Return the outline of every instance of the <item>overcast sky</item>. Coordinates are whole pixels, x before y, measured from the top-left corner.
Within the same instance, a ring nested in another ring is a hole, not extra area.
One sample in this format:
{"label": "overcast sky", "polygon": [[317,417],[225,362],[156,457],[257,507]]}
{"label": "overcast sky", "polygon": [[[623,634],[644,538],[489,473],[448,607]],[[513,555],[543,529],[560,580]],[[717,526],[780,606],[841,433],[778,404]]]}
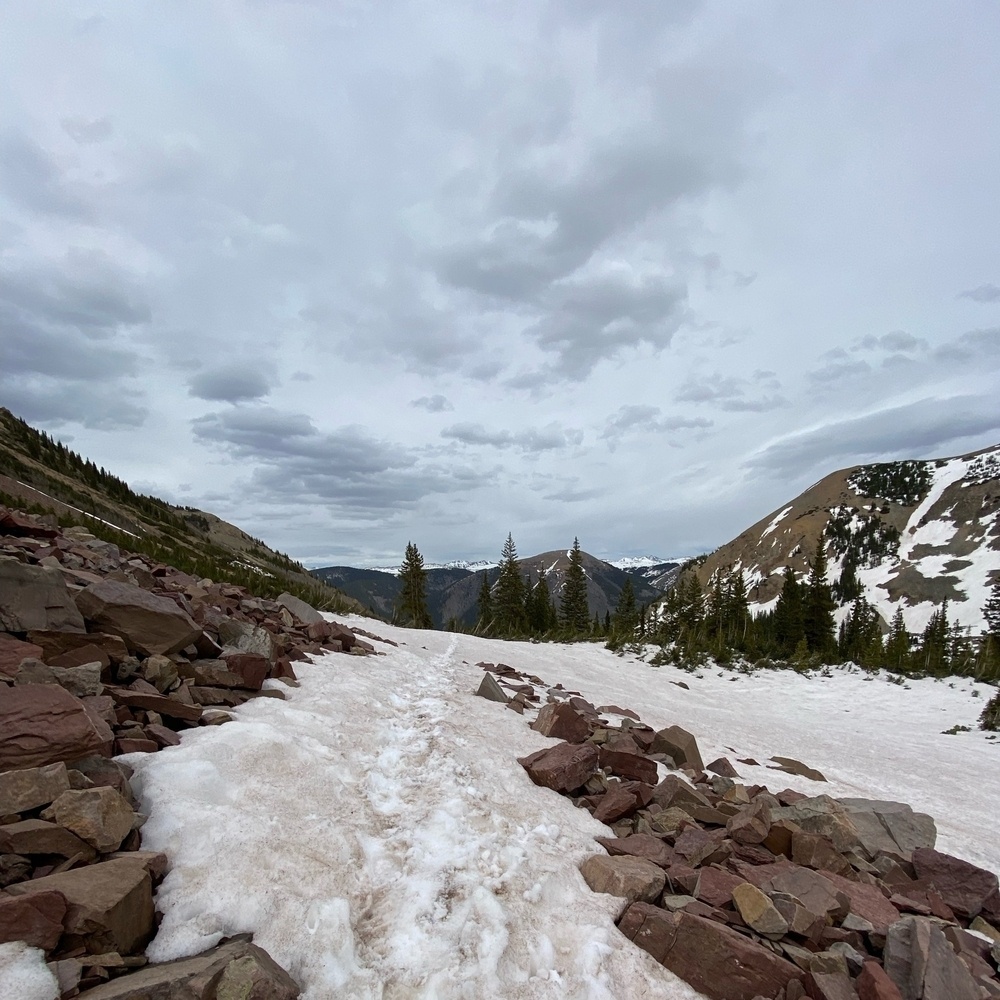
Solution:
{"label": "overcast sky", "polygon": [[703,2],[696,0],[123,0],[0,2],[0,403],[146,492],[215,512],[310,565],[398,563],[411,539],[429,561],[497,556],[509,530],[523,555],[580,542],[597,556],[697,554],[723,543],[830,471],[859,462],[956,454],[1000,442],[1000,5],[994,0]]}

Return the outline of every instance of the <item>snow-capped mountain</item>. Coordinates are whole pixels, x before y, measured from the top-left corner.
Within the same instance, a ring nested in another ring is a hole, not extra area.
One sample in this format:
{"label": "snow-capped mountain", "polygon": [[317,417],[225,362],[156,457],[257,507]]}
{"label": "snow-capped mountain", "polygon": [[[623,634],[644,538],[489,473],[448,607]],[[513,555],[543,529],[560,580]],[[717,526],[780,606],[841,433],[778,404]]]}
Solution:
{"label": "snow-capped mountain", "polygon": [[909,631],[922,631],[934,610],[948,599],[948,619],[979,633],[983,626],[982,608],[993,583],[1000,578],[1000,445],[950,459],[904,461],[852,467],[834,472],[712,553],[697,570],[702,585],[707,587],[717,571],[743,569],[751,604],[760,610],[772,607],[781,588],[783,572],[789,565],[801,579],[805,577],[819,538],[823,537],[829,560],[828,580],[832,583],[853,572],[862,593],[888,623],[900,606]]}

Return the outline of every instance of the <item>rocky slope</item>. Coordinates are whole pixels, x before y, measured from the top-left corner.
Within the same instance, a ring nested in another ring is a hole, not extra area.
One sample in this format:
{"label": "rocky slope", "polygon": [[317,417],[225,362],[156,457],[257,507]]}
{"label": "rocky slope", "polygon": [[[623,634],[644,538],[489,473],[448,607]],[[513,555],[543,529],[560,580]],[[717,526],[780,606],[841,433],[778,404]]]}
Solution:
{"label": "rocky slope", "polygon": [[829,558],[829,579],[832,584],[852,565],[863,594],[888,623],[900,606],[910,632],[922,631],[933,611],[947,598],[949,619],[980,633],[983,626],[982,608],[993,582],[1000,578],[1000,446],[954,458],[857,466],[834,472],[712,553],[695,571],[706,588],[718,571],[743,569],[752,605],[764,609],[772,606],[780,590],[785,566],[804,579],[819,539],[823,539]]}
{"label": "rocky slope", "polygon": [[60,529],[53,516],[35,518],[0,506],[0,944],[22,941],[45,951],[63,996],[107,1000],[146,996],[181,996],[211,1000],[238,995],[290,1000],[299,994],[295,983],[248,939],[235,939],[196,958],[147,968],[143,952],[155,929],[153,890],[166,874],[167,857],[141,850],[141,817],[135,812],[128,765],[116,757],[176,746],[184,729],[228,723],[230,709],[256,697],[283,698],[281,688],[264,682],[296,683],[292,662],[329,651],[373,655],[374,646],[287,592],[273,601],[254,596],[245,588],[196,577],[100,539],[82,527]]}
{"label": "rocky slope", "polygon": [[104,540],[142,553],[198,575],[251,587],[256,592],[272,597],[283,591],[292,591],[320,606],[336,610],[359,610],[359,606],[309,573],[304,567],[233,525],[207,512],[188,507],[176,507],[154,497],[134,493],[124,481],[41,433],[0,406],[0,502],[36,513],[54,513],[63,525],[80,525]]}

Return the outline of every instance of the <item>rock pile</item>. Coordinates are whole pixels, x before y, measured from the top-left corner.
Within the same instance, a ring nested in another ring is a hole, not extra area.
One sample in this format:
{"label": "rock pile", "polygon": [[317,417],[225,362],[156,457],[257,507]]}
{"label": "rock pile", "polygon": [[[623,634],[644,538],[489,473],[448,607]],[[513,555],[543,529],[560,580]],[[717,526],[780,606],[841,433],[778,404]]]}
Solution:
{"label": "rock pile", "polygon": [[141,851],[140,823],[129,783],[132,770],[115,756],[175,746],[186,728],[227,723],[232,708],[256,697],[283,697],[282,691],[262,686],[268,678],[296,684],[292,663],[329,650],[362,655],[374,652],[373,645],[288,593],[273,601],[258,599],[242,588],[193,577],[101,541],[80,527],[62,531],[50,520],[27,517],[0,507],[0,943],[19,940],[44,950],[64,996],[106,1000],[148,996],[295,998],[296,986],[257,946],[235,939],[197,958],[147,968],[142,952],[155,930],[153,891],[166,872],[166,857]]}
{"label": "rock pile", "polygon": [[[591,888],[623,899],[619,930],[656,959],[713,1000],[800,1000],[986,1000],[1000,997],[1000,896],[997,875],[937,850],[934,820],[902,803],[777,791],[739,782],[735,766],[725,757],[704,767],[695,736],[676,726],[658,731],[642,724],[637,714],[615,706],[594,707],[577,693],[549,687],[507,665],[479,664],[511,696],[510,709],[540,706],[531,728],[562,741],[519,760],[533,782],[568,796],[611,828],[612,836],[597,838],[607,853],[589,858],[580,871]],[[782,768],[801,763],[783,758]]]}

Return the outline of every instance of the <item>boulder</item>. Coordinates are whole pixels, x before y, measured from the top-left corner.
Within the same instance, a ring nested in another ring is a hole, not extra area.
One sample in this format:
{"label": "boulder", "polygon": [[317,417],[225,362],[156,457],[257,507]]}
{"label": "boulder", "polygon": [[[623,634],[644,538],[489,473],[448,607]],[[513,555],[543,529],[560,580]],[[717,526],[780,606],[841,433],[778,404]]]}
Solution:
{"label": "boulder", "polygon": [[647,903],[638,902],[630,905],[621,918],[619,929],[631,940],[672,972],[712,1000],[752,1000],[759,996],[772,997],[793,982],[802,980],[804,973],[794,965],[764,946],[717,922],[681,910],[671,913]]}
{"label": "boulder", "polygon": [[86,632],[84,621],[67,588],[60,571],[23,563],[12,557],[0,556],[0,629],[10,632],[26,632],[37,629],[46,630],[50,629],[81,633]]}
{"label": "boulder", "polygon": [[37,659],[43,657],[43,651],[41,647],[33,643],[22,641],[4,632],[0,632],[0,677],[14,678],[17,673],[18,668],[24,659]]}
{"label": "boulder", "polygon": [[970,920],[979,914],[987,900],[998,891],[998,879],[995,874],[965,861],[929,848],[918,848],[912,852],[912,862],[918,879],[935,890],[956,915]]}
{"label": "boulder", "polygon": [[691,809],[700,807],[711,808],[711,802],[700,792],[687,782],[677,775],[671,774],[654,787],[653,800],[664,809],[671,807],[679,807],[690,814]]}
{"label": "boulder", "polygon": [[267,658],[259,654],[230,650],[222,651],[220,658],[230,672],[240,678],[240,687],[246,689],[257,691],[261,690],[264,681],[268,676],[271,666]]}
{"label": "boulder", "polygon": [[819,873],[836,889],[848,897],[851,913],[869,923],[877,934],[884,935],[890,926],[899,919],[899,913],[877,886],[864,884],[829,872]]}
{"label": "boulder", "polygon": [[68,902],[60,892],[50,890],[23,897],[0,895],[0,944],[15,941],[23,941],[33,947],[48,951],[53,950],[61,939]]}
{"label": "boulder", "polygon": [[[218,628],[220,640],[223,645],[236,652],[252,653],[263,657],[270,663],[274,662],[279,653],[274,637],[266,628],[232,618],[224,618],[219,624]],[[226,648],[221,655],[225,656]]]}
{"label": "boulder", "polygon": [[819,771],[794,758],[779,756],[774,756],[770,759],[776,763],[776,768],[768,765],[768,769],[776,770],[795,775],[805,777],[818,782],[827,782],[825,776]]}
{"label": "boulder", "polygon": [[61,826],[39,819],[29,819],[10,824],[0,826],[0,853],[10,853],[24,856],[41,855],[55,855],[67,858],[81,856],[84,861],[91,862],[96,859],[96,850],[73,833]]}
{"label": "boulder", "polygon": [[811,1000],[859,1000],[850,976],[844,971],[830,972],[813,971],[806,977],[806,991]]}
{"label": "boulder", "polygon": [[132,828],[135,815],[129,803],[113,788],[104,786],[94,788],[66,791],[44,811],[43,818],[53,820],[85,841],[102,854],[117,850]]}
{"label": "boulder", "polygon": [[792,865],[788,865],[759,887],[766,892],[783,892],[795,898],[806,910],[820,918],[830,917],[840,921],[850,910],[850,899],[836,888],[826,877],[812,870]]}
{"label": "boulder", "polygon": [[476,695],[497,703],[506,704],[509,702],[509,698],[491,673],[487,672],[484,675],[479,687],[476,692]]}
{"label": "boulder", "polygon": [[982,994],[969,970],[952,949],[940,927],[926,917],[906,916],[890,927],[884,951],[885,972],[897,987],[904,1000],[981,1000]]}
{"label": "boulder", "polygon": [[100,751],[106,744],[80,700],[56,685],[26,685],[8,689],[0,699],[0,771],[41,766],[60,761],[70,761]]}
{"label": "boulder", "polygon": [[179,677],[177,665],[170,658],[160,654],[147,657],[143,663],[140,671],[142,678],[155,687],[158,692],[165,693],[177,682]]}
{"label": "boulder", "polygon": [[590,744],[561,743],[553,747],[544,749],[518,760],[534,783],[561,792],[570,792],[582,786],[597,771],[599,757],[597,748]]}
{"label": "boulder", "polygon": [[933,848],[936,841],[936,826],[932,817],[923,813],[917,813],[908,805],[900,802],[857,798],[843,798],[838,800],[845,808],[858,834],[859,845],[868,858],[874,858],[882,851],[907,856],[916,848]]}
{"label": "boulder", "polygon": [[321,613],[304,601],[285,591],[276,598],[276,603],[289,610],[296,619],[305,624],[325,621]]}
{"label": "boulder", "polygon": [[114,950],[123,955],[131,955],[143,948],[153,932],[153,899],[152,882],[143,864],[130,858],[116,859],[8,886],[7,891],[12,896],[33,896],[38,893],[58,892],[65,896],[68,904],[65,921],[66,932],[95,954]]}
{"label": "boulder", "polygon": [[666,876],[662,868],[650,861],[638,857],[595,855],[585,861],[579,870],[592,891],[614,895],[631,902],[642,901],[651,902],[656,900],[663,891],[666,881]]}
{"label": "boulder", "polygon": [[133,769],[123,762],[106,758],[102,756],[92,756],[73,761],[69,767],[70,772],[77,772],[86,778],[92,785],[112,787],[116,789],[127,801],[132,802],[132,793],[129,781],[133,773]]}
{"label": "boulder", "polygon": [[767,937],[779,938],[787,932],[790,926],[768,897],[759,889],[749,883],[743,882],[732,889],[732,900],[744,923],[750,928]]}
{"label": "boulder", "polygon": [[104,580],[87,587],[76,596],[76,603],[81,614],[103,631],[120,636],[130,651],[146,657],[156,654],[166,655],[180,651],[201,636],[202,630],[172,599],[155,595],[131,584],[109,580]]}
{"label": "boulder", "polygon": [[899,990],[880,965],[874,959],[870,959],[865,962],[856,984],[860,1000],[903,1000]]}
{"label": "boulder", "polygon": [[530,727],[543,735],[573,743],[582,743],[590,735],[590,725],[580,713],[566,702],[554,702],[542,706],[535,721],[531,723]]}
{"label": "boulder", "polygon": [[704,770],[704,764],[694,736],[689,732],[675,725],[659,731],[655,735],[649,749],[649,753],[666,753],[676,762],[677,766],[690,768],[699,771]]}
{"label": "boulder", "polygon": [[610,856],[628,856],[646,859],[661,867],[665,868],[674,863],[677,859],[669,845],[657,837],[647,834],[635,834],[622,838],[597,837],[597,842],[607,850]]}
{"label": "boulder", "polygon": [[147,966],[135,972],[100,985],[80,994],[80,1000],[296,1000],[300,992],[296,983],[264,950],[251,943],[249,935],[241,935],[196,956]]}
{"label": "boulder", "polygon": [[710,772],[725,777],[736,779],[741,777],[731,762],[724,756],[723,756],[706,765],[705,769]]}
{"label": "boulder", "polygon": [[78,698],[82,698],[100,695],[103,689],[101,678],[102,666],[97,662],[68,668],[49,665],[35,659],[25,659],[19,667],[14,679],[15,685],[30,684],[57,684]]}
{"label": "boulder", "polygon": [[710,906],[721,909],[731,905],[733,901],[733,892],[737,887],[746,883],[741,877],[719,868],[712,866],[698,869],[698,879],[694,895]]}
{"label": "boulder", "polygon": [[819,834],[830,840],[836,850],[842,853],[850,852],[860,845],[859,834],[846,807],[834,798],[826,795],[820,795],[800,799],[789,805],[773,808],[771,812],[772,823],[782,820],[787,820],[798,825],[803,831]]}
{"label": "boulder", "polygon": [[107,688],[108,692],[118,705],[155,712],[163,716],[189,722],[198,722],[201,717],[201,706],[185,703],[175,697],[171,697],[123,688]]}
{"label": "boulder", "polygon": [[605,794],[601,796],[593,813],[594,817],[599,821],[610,825],[618,819],[631,815],[640,807],[640,803],[635,793],[620,785],[611,785]]}
{"label": "boulder", "polygon": [[41,767],[27,768],[0,773],[0,816],[8,816],[32,810],[50,803],[63,792],[70,789],[70,779],[65,763],[58,762]]}
{"label": "boulder", "polygon": [[771,816],[769,805],[765,799],[760,798],[755,800],[731,817],[726,824],[727,834],[737,843],[747,845],[754,845],[761,844],[766,838],[770,830]]}
{"label": "boulder", "polygon": [[623,752],[602,747],[599,751],[599,763],[602,768],[609,769],[611,773],[631,780],[643,782],[652,786],[656,786],[658,776],[656,762],[644,756],[635,753]]}
{"label": "boulder", "polygon": [[[41,647],[43,651],[41,658],[50,663],[67,666],[82,662],[78,660],[73,663],[67,662],[63,663],[61,658],[85,649],[96,647],[107,657],[110,663],[121,663],[128,655],[128,650],[122,638],[102,633],[81,633],[53,630],[34,630],[28,633],[28,641]],[[86,662],[102,657],[91,656]]]}

